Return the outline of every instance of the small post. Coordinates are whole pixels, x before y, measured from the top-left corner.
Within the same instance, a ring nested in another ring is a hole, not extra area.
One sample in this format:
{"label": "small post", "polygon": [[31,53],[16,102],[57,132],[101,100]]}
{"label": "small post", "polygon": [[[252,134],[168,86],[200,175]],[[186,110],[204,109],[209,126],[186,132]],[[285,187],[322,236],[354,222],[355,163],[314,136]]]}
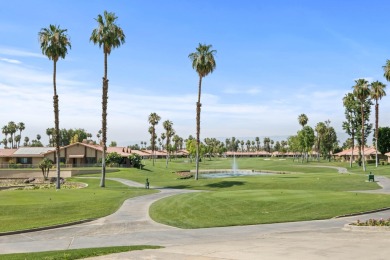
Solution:
{"label": "small post", "polygon": [[146,178],[145,187],[145,189],[149,189],[149,183],[148,178]]}

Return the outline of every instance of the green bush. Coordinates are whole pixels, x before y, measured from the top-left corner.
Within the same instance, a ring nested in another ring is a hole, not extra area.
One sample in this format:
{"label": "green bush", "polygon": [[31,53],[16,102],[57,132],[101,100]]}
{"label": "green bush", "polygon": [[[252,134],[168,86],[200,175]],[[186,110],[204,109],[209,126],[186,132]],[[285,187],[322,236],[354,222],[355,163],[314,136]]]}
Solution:
{"label": "green bush", "polygon": [[140,155],[136,154],[132,154],[128,157],[130,161],[130,164],[135,168],[139,168],[141,166],[142,162],[142,157]]}
{"label": "green bush", "polygon": [[120,164],[122,160],[122,156],[116,152],[111,152],[113,153],[109,153],[106,157],[106,163],[107,165],[112,167],[116,167]]}
{"label": "green bush", "polygon": [[365,163],[370,164],[375,164],[376,160],[374,159],[369,159],[365,161],[367,162]]}

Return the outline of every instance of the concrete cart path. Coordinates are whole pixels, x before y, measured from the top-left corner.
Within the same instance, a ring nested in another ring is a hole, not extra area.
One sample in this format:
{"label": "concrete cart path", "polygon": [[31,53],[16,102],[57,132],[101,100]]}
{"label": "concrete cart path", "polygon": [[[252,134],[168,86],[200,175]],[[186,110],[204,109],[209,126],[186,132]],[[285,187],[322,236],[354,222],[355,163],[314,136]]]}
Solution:
{"label": "concrete cart path", "polygon": [[[367,232],[347,231],[343,230],[344,225],[358,219],[362,220],[370,218],[386,218],[390,217],[390,210],[356,217],[325,220],[260,225],[198,229],[180,229],[156,223],[149,218],[148,209],[151,203],[162,198],[191,191],[185,190],[161,189],[159,193],[128,199],[117,212],[109,216],[87,223],[55,229],[0,237],[0,253],[30,252],[121,245],[162,245],[165,249],[129,252],[100,257],[94,259],[301,259],[387,259],[390,254],[390,232]],[[378,179],[383,187],[389,190],[390,184],[383,179]],[[131,184],[126,180],[118,180],[124,183]]]}

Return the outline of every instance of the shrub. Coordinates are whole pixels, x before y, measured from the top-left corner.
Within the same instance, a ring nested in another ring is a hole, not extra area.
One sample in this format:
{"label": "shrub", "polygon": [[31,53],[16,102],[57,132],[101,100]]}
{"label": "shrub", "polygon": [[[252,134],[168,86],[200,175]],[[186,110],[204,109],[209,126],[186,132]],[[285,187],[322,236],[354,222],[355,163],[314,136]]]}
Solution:
{"label": "shrub", "polygon": [[138,168],[141,166],[142,162],[142,157],[140,155],[136,154],[132,154],[128,157],[130,162],[130,163],[133,167]]}
{"label": "shrub", "polygon": [[367,164],[375,164],[376,160],[374,159],[369,159],[365,162],[367,162]]}
{"label": "shrub", "polygon": [[120,164],[122,160],[122,156],[116,152],[111,152],[113,153],[108,153],[106,157],[106,164],[112,167],[116,166]]}

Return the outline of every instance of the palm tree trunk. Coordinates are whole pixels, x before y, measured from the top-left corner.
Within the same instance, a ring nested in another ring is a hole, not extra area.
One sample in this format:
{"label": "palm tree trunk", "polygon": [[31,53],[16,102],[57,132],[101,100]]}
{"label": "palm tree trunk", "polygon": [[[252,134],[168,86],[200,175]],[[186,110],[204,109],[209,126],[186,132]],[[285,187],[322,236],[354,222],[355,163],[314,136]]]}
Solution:
{"label": "palm tree trunk", "polygon": [[376,167],[378,167],[378,129],[379,113],[379,106],[377,100],[376,99],[375,110],[376,115],[375,113],[376,118],[375,125],[375,141],[376,157]]}
{"label": "palm tree trunk", "polygon": [[56,60],[54,60],[53,63],[53,86],[54,90],[53,103],[54,107],[55,125],[55,132],[56,138],[55,136],[56,148],[56,166],[57,176],[56,185],[56,189],[60,189],[60,159],[59,134],[59,105],[58,103],[59,101],[56,88]]}
{"label": "palm tree trunk", "polygon": [[196,169],[195,180],[198,180],[199,172],[199,155],[200,137],[200,121],[201,105],[200,101],[201,95],[201,88],[202,78],[203,77],[199,76],[198,95],[197,107],[196,112]]}
{"label": "palm tree trunk", "polygon": [[106,159],[105,161],[107,146],[106,148],[107,138],[107,113],[108,93],[108,89],[107,68],[107,54],[108,53],[104,52],[104,72],[103,83],[102,104],[102,175],[100,185],[100,187],[105,187],[106,164]]}
{"label": "palm tree trunk", "polygon": [[365,159],[364,150],[365,146],[364,139],[364,108],[363,110],[364,105],[363,103],[361,107],[362,119],[362,143],[361,147],[362,151],[362,157],[363,171],[366,171]]}

